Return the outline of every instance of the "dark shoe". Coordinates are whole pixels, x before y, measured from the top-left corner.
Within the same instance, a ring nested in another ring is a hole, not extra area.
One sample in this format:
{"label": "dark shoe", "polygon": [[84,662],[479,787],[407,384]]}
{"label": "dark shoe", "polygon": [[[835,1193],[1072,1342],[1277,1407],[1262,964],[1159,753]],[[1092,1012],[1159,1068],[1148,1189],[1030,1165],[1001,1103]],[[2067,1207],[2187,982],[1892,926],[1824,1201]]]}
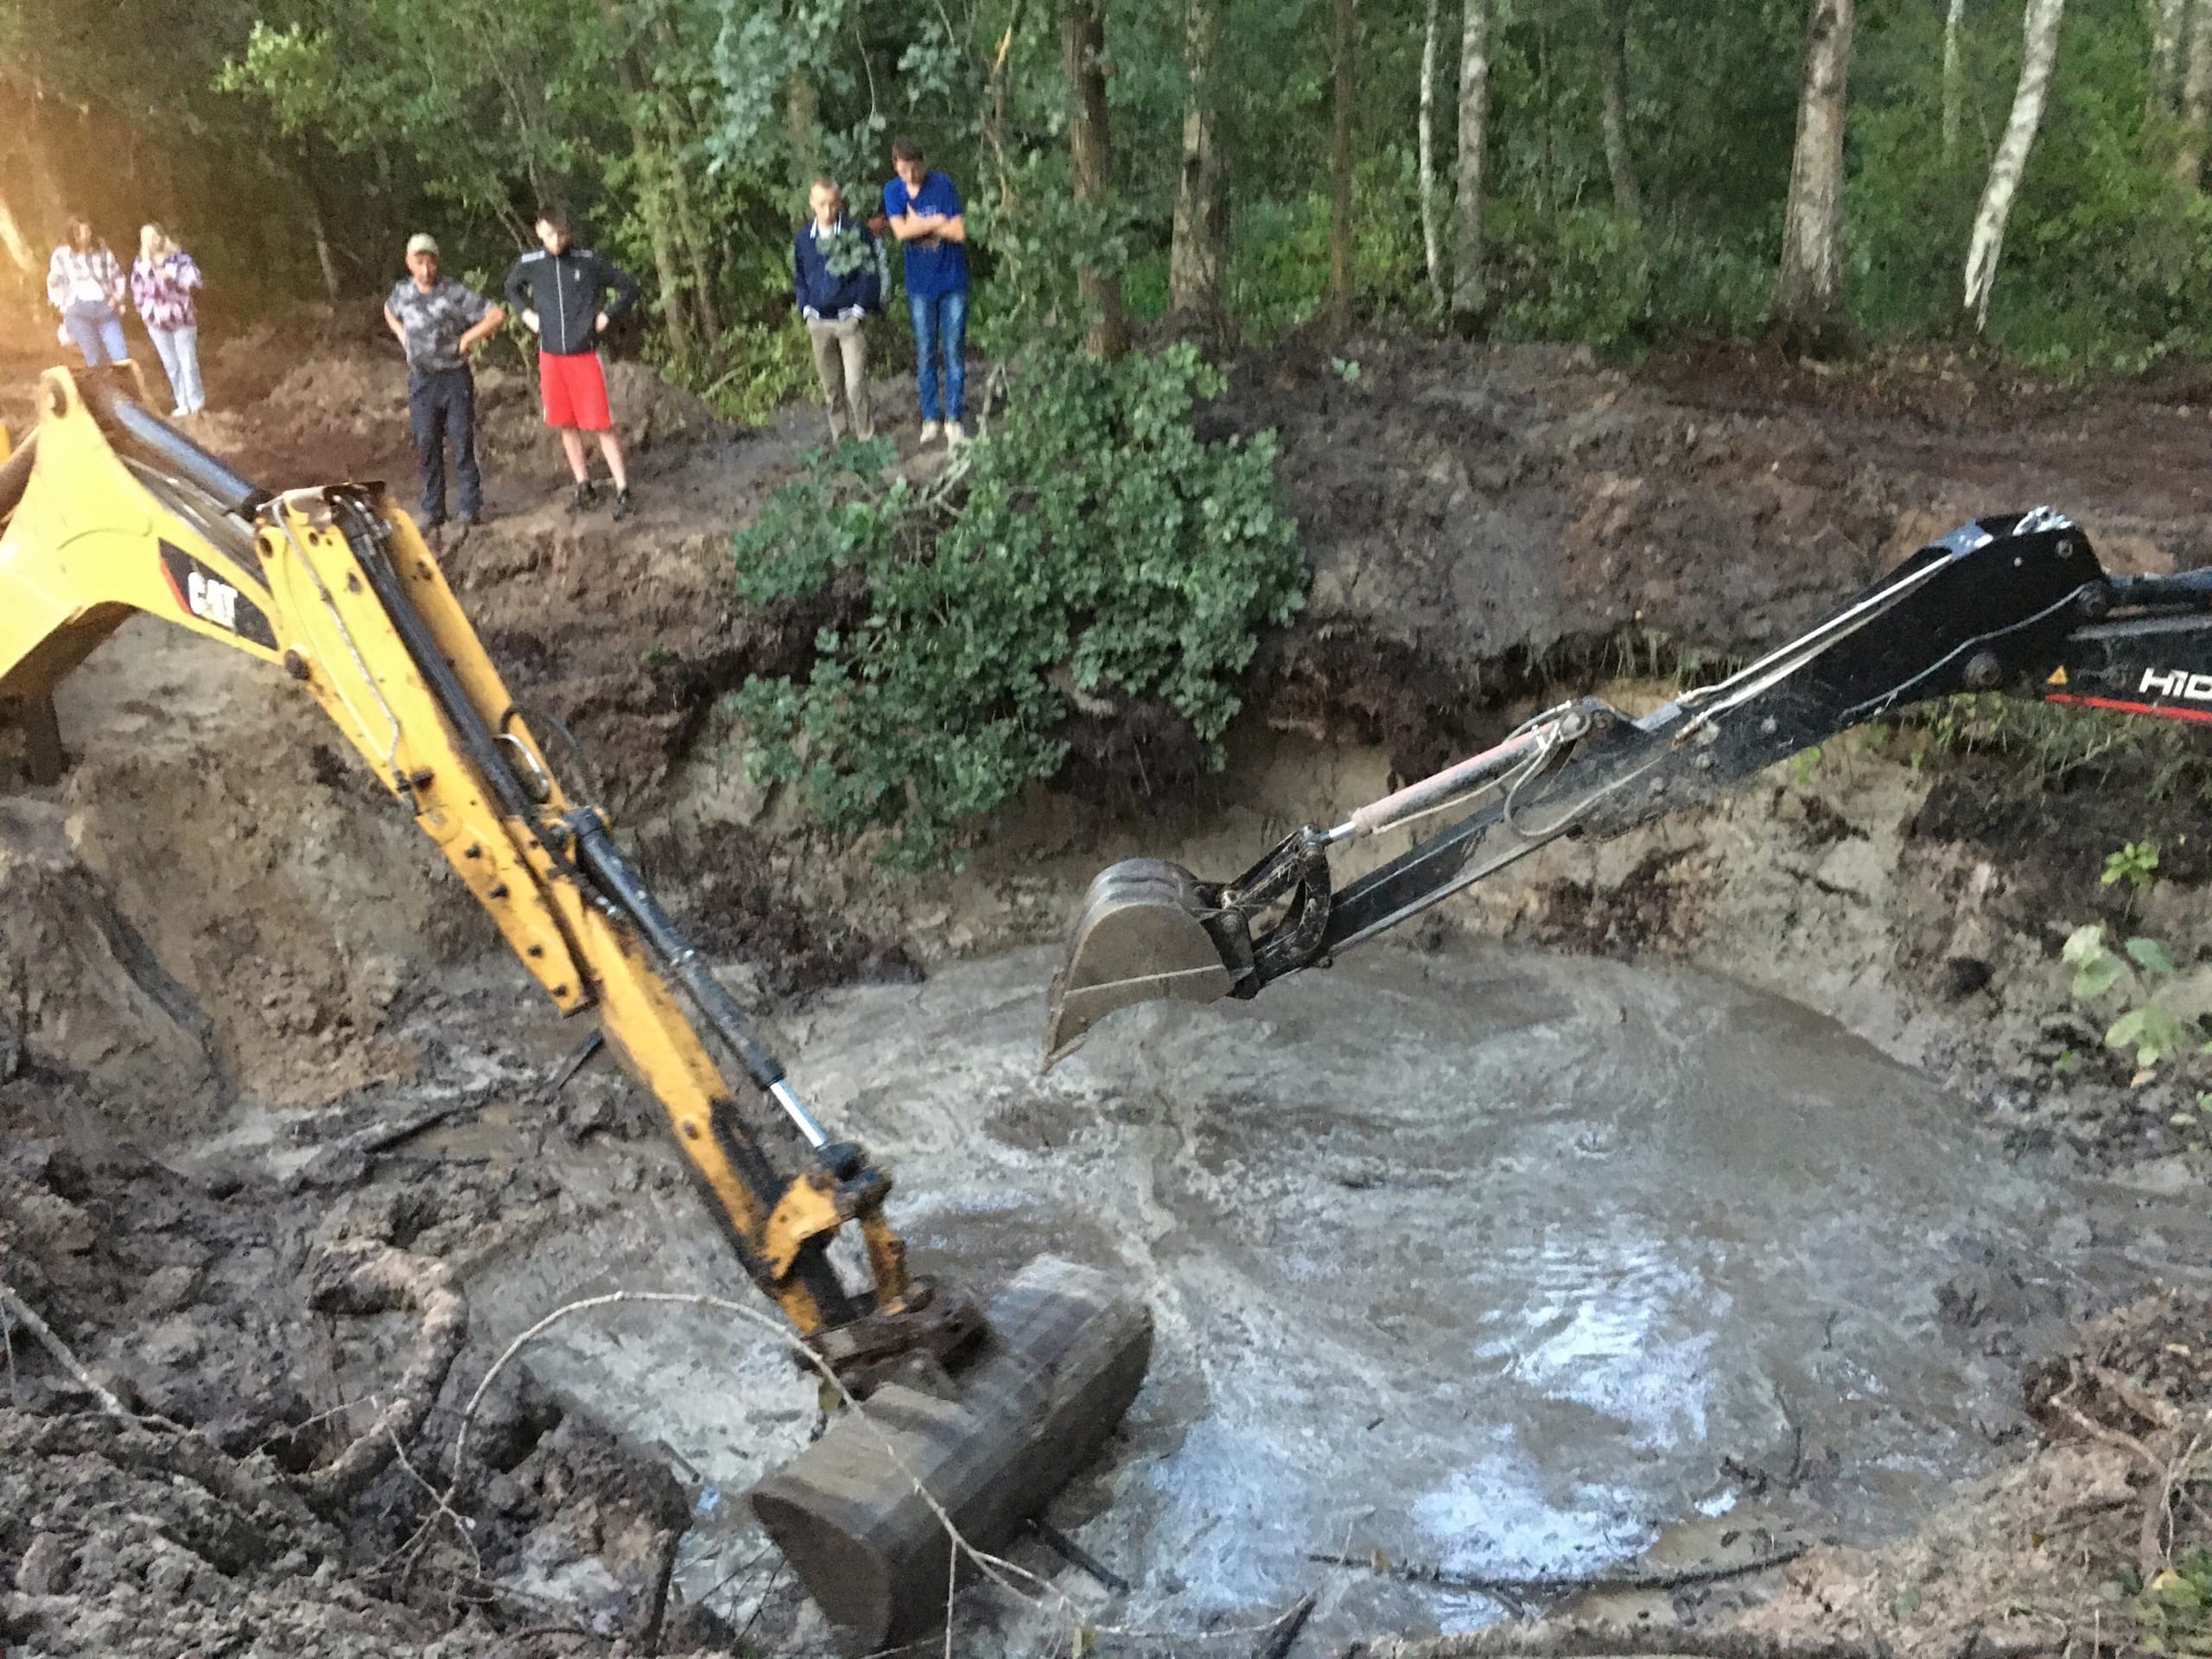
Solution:
{"label": "dark shoe", "polygon": [[465,530],[472,530],[481,527],[486,521],[486,515],[480,512],[473,513],[462,513],[457,521],[460,527]]}
{"label": "dark shoe", "polygon": [[595,486],[588,480],[574,485],[571,500],[567,510],[569,513],[579,513],[588,511],[596,505],[598,498]]}
{"label": "dark shoe", "polygon": [[627,488],[617,491],[612,517],[616,521],[626,519],[632,511],[632,499],[631,492]]}

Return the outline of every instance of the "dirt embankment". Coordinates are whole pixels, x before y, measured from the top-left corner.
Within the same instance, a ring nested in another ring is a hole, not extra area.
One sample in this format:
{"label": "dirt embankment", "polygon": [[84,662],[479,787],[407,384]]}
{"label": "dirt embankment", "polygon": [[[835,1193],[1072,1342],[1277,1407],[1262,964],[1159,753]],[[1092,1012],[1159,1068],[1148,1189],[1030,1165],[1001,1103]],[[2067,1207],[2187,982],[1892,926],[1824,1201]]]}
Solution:
{"label": "dirt embankment", "polygon": [[[1220,778],[1133,763],[1025,801],[952,877],[894,884],[738,776],[721,699],[748,675],[802,669],[823,613],[747,611],[730,597],[726,537],[817,435],[810,414],[734,432],[632,372],[616,382],[637,428],[640,516],[626,525],[562,512],[559,467],[519,379],[485,384],[493,524],[443,550],[464,605],[563,766],[615,804],[672,906],[771,996],[1058,933],[1087,874],[1124,852],[1167,853],[1225,876],[1301,819],[1325,820],[1517,721],[1535,701],[1694,658],[1743,656],[1784,638],[1916,543],[1977,513],[2051,501],[2128,569],[2205,559],[2197,413],[2144,393],[2078,396],[1923,376],[1897,386],[1846,386],[1726,357],[1622,375],[1562,352],[1371,340],[1344,353],[1359,374],[1296,353],[1240,365],[1211,423],[1283,433],[1283,480],[1316,575],[1307,613],[1268,650]],[[567,1202],[515,1161],[364,1147],[429,1091],[464,1122],[526,1103],[565,1034],[530,1027],[490,932],[411,826],[284,687],[186,637],[138,622],[79,672],[61,704],[75,768],[58,791],[9,801],[0,819],[0,1097],[10,1117],[4,1276],[138,1407],[194,1427],[279,1492],[339,1454],[412,1340],[407,1316],[318,1313],[309,1297],[317,1253],[353,1240],[448,1260],[518,1249]],[[2184,1180],[2171,1090],[2135,1088],[2065,993],[2055,956],[2068,925],[2103,917],[2194,955],[2212,948],[2197,900],[2212,822],[2133,781],[2054,796],[1993,762],[1923,761],[1896,735],[1847,742],[1722,802],[1599,848],[1562,843],[1423,925],[1482,930],[1574,950],[1681,954],[1813,1005],[1897,1052],[1967,1084],[2023,1156],[2078,1147]],[[475,1558],[449,1532],[407,1554],[429,1499],[397,1460],[343,1516],[263,1520],[250,1548],[216,1542],[245,1521],[100,1440],[87,1401],[16,1334],[10,1347],[34,1388],[2,1408],[1,1637],[54,1651],[154,1651],[182,1609],[207,1643],[283,1651],[276,1632],[302,1620],[342,1652],[444,1638],[448,1653],[521,1652],[531,1618],[611,1641],[650,1613],[658,1535],[682,1521],[639,1464],[525,1406]],[[208,441],[270,485],[382,474],[411,497],[397,371],[359,342],[322,339],[302,359],[266,340],[219,353]],[[2159,884],[2139,907],[2097,880],[2104,855],[2149,831],[2166,843]],[[640,1125],[588,1079],[550,1134],[620,1142]],[[436,1462],[450,1389],[415,1454]]]}

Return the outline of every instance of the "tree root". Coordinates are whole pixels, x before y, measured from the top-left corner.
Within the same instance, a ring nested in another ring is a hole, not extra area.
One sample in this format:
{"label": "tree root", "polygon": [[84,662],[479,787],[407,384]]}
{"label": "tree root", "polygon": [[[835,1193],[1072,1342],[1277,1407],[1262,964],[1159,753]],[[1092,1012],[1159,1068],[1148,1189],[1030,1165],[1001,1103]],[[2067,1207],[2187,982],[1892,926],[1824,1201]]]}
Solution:
{"label": "tree root", "polygon": [[355,1315],[410,1309],[423,1316],[416,1349],[391,1396],[372,1424],[333,1460],[302,1477],[299,1482],[312,1505],[327,1513],[344,1509],[389,1465],[398,1446],[418,1433],[467,1337],[467,1306],[446,1263],[374,1242],[334,1246],[315,1268],[311,1300],[318,1310]]}
{"label": "tree root", "polygon": [[1592,1575],[1479,1576],[1447,1573],[1435,1567],[1388,1561],[1379,1555],[1363,1559],[1338,1554],[1309,1553],[1307,1559],[1317,1563],[1369,1570],[1387,1576],[1459,1592],[1471,1592],[1515,1602],[1539,1599],[1561,1600],[1581,1594],[1675,1590],[1748,1576],[1791,1563],[1806,1554],[1810,1546],[1796,1544],[1754,1559],[1732,1563],[1703,1564],[1677,1568],[1624,1569]]}
{"label": "tree root", "polygon": [[1490,1626],[1478,1630],[1425,1640],[1392,1640],[1368,1643],[1363,1650],[1366,1659],[1637,1659],[1641,1656],[1678,1656],[1682,1659],[1889,1659],[1887,1645],[1873,1640],[1855,1642],[1827,1637],[1794,1640],[1735,1630],[1695,1630],[1675,1626],[1635,1628],[1611,1624],[1541,1620]]}

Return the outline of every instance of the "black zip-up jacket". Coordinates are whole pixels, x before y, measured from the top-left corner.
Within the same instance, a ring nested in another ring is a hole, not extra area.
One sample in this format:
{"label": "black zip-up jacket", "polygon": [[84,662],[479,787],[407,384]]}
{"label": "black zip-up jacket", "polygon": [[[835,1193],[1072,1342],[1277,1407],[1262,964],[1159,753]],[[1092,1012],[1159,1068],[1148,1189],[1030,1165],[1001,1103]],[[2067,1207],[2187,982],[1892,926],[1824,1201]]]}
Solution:
{"label": "black zip-up jacket", "polygon": [[538,316],[538,340],[543,352],[559,356],[594,351],[602,296],[611,288],[616,297],[604,308],[611,321],[623,316],[639,299],[639,285],[634,277],[594,251],[570,245],[556,257],[537,247],[515,260],[505,277],[503,289],[510,304],[518,309],[533,309]]}

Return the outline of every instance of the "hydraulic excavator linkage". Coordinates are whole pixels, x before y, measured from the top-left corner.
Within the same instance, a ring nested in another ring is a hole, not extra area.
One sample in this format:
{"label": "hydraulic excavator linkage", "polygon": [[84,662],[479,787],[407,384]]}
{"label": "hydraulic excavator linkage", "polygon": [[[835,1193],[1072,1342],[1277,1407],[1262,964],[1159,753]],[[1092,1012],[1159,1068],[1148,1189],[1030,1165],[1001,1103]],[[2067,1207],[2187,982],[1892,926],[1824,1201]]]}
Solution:
{"label": "hydraulic excavator linkage", "polygon": [[[1235,880],[1209,883],[1161,859],[1125,860],[1096,878],[1049,1000],[1045,1059],[1056,1063],[1107,1013],[1147,1000],[1251,997],[1273,981],[1331,959],[1564,835],[1605,838],[1706,799],[1846,729],[1958,691],[1992,691],[2182,721],[2212,721],[2212,569],[2174,576],[2108,577],[2081,530],[2057,512],[2042,509],[1973,523],[1920,551],[1806,633],[1738,672],[1637,720],[1592,697],[1566,703],[1529,721],[1496,746],[1357,810],[1338,826],[1300,829]],[[1338,891],[1332,884],[1331,850],[1452,809],[1463,815],[1415,847]]]}
{"label": "hydraulic excavator linkage", "polygon": [[[856,1395],[872,1399],[870,1424],[845,1420],[753,1493],[754,1507],[849,1649],[861,1653],[912,1638],[942,1615],[950,1544],[913,1478],[918,1476],[981,1548],[995,1548],[1088,1460],[1136,1392],[1149,1358],[1149,1313],[1096,1272],[1043,1257],[1017,1275],[988,1311],[913,1277],[884,1205],[893,1184],[857,1145],[831,1139],[709,968],[652,896],[596,809],[570,801],[467,622],[431,550],[378,485],[331,486],[269,493],[149,415],[126,368],[112,378],[51,372],[40,382],[41,422],[0,469],[0,696],[49,709],[53,687],[136,611],[158,616],[269,663],[312,696],[439,849],[557,1008],[595,1016],[601,1034],[664,1109],[678,1149],[747,1274]],[[870,1284],[849,1290],[828,1252],[848,1223],[860,1232]],[[725,1080],[702,1030],[738,1061],[756,1092]]]}

